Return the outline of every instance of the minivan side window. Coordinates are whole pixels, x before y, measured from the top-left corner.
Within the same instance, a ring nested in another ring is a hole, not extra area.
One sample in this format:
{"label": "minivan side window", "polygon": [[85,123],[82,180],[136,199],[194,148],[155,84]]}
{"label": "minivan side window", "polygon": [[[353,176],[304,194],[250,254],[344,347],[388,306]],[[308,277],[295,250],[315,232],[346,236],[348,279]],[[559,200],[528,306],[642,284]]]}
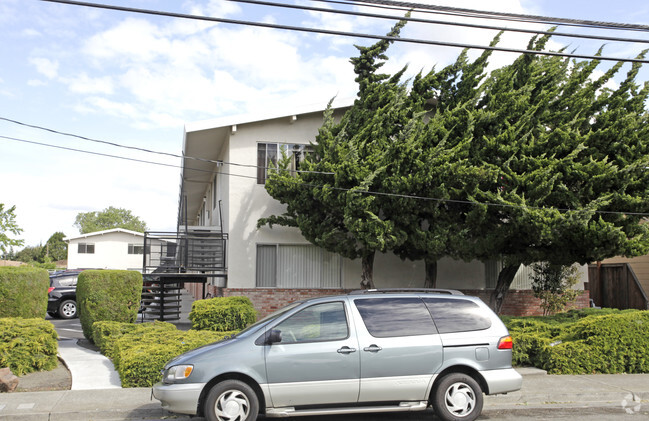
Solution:
{"label": "minivan side window", "polygon": [[280,330],[282,338],[281,344],[340,340],[345,339],[349,336],[347,319],[343,302],[332,302],[317,304],[306,308],[291,316],[277,325],[274,329]]}
{"label": "minivan side window", "polygon": [[423,298],[430,312],[440,333],[449,333],[473,331],[488,329],[491,325],[491,321],[489,317],[485,315],[479,306],[474,302],[464,299],[436,298]]}
{"label": "minivan side window", "polygon": [[353,300],[369,333],[373,336],[379,338],[424,335],[435,334],[437,331],[429,312],[420,298],[410,297],[410,298],[403,297],[399,298],[381,298],[359,299]]}

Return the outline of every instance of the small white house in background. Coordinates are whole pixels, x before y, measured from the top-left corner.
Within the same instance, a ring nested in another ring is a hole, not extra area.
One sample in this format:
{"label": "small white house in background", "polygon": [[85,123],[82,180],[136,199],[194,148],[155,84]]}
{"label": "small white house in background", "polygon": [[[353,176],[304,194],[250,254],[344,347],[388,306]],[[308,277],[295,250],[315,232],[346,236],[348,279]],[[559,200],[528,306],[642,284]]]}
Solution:
{"label": "small white house in background", "polygon": [[112,229],[84,234],[74,237],[68,237],[64,239],[68,244],[68,269],[116,269],[141,271],[143,266],[144,234],[142,233],[120,228]]}

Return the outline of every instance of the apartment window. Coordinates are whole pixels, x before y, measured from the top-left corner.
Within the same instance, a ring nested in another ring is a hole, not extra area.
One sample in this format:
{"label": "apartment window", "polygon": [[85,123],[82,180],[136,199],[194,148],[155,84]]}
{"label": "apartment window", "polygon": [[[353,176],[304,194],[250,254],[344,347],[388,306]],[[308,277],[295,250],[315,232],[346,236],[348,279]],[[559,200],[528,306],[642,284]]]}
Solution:
{"label": "apartment window", "polygon": [[142,245],[132,244],[128,244],[128,254],[144,254],[144,246]]}
{"label": "apartment window", "polygon": [[256,283],[257,287],[263,287],[325,289],[334,289],[341,288],[341,274],[342,260],[340,256],[312,245],[278,245],[257,245],[257,252]]}
{"label": "apartment window", "polygon": [[278,168],[278,162],[287,156],[290,160],[289,167],[293,174],[298,169],[300,164],[311,150],[311,145],[299,144],[258,143],[257,180],[258,184],[264,184],[268,176],[268,170]]}
{"label": "apartment window", "polygon": [[94,244],[86,243],[79,243],[78,246],[78,253],[81,254],[94,254],[95,250],[95,246]]}

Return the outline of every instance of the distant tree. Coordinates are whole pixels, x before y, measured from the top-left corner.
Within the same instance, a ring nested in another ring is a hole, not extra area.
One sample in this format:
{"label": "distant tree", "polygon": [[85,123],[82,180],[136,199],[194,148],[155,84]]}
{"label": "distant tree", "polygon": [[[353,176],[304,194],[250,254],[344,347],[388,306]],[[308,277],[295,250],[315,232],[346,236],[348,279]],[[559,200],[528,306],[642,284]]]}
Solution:
{"label": "distant tree", "polygon": [[14,206],[6,209],[4,204],[0,202],[0,251],[4,256],[8,251],[8,247],[17,246],[22,246],[25,241],[18,239],[10,238],[9,234],[18,235],[23,231],[18,226],[15,219],[16,218],[15,211],[16,207]]}
{"label": "distant tree", "polygon": [[63,260],[67,259],[67,255],[68,245],[64,240],[65,234],[61,232],[56,232],[51,236],[41,250],[41,254],[39,260],[42,264],[48,259],[55,262],[56,261]]}
{"label": "distant tree", "polygon": [[83,234],[117,228],[121,228],[139,232],[143,232],[147,230],[146,224],[138,217],[133,215],[130,210],[124,209],[111,206],[101,211],[86,212],[77,214],[74,226],[78,228],[80,233]]}
{"label": "distant tree", "polygon": [[43,247],[40,245],[36,246],[28,246],[24,248],[20,251],[16,253],[16,260],[26,263],[39,263],[42,253]]}

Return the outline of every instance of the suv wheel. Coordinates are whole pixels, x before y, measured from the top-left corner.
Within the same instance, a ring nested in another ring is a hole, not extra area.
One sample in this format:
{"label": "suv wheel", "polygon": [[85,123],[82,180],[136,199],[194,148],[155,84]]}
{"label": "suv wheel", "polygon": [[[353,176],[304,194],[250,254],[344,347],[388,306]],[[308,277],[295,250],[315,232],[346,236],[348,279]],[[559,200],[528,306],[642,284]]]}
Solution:
{"label": "suv wheel", "polygon": [[259,410],[257,397],[253,389],[246,383],[236,380],[227,380],[215,385],[210,391],[205,402],[204,413],[208,421],[253,421],[257,419],[258,411]]}
{"label": "suv wheel", "polygon": [[434,390],[432,398],[433,409],[439,418],[445,421],[473,421],[480,415],[483,405],[483,393],[481,388],[477,382],[470,376],[462,373],[451,373],[442,378]]}
{"label": "suv wheel", "polygon": [[59,317],[66,319],[70,319],[77,316],[77,303],[73,300],[65,300],[59,305],[58,312]]}

